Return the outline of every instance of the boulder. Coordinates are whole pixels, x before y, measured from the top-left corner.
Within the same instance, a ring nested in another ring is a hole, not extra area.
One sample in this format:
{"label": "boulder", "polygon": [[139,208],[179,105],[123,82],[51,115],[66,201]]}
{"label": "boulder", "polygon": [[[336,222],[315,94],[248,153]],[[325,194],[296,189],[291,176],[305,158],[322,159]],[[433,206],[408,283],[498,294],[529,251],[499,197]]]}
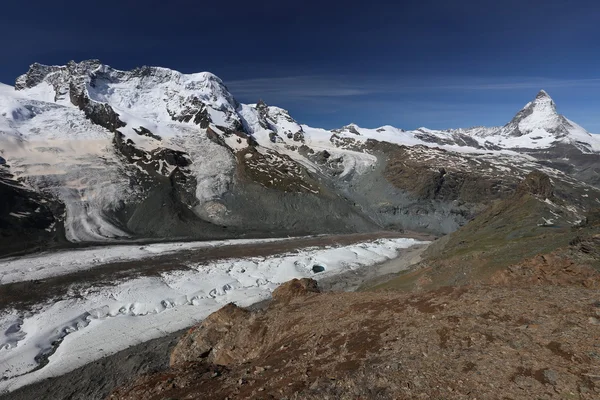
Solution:
{"label": "boulder", "polygon": [[548,175],[538,170],[534,170],[527,175],[517,188],[517,194],[523,194],[527,193],[532,194],[538,196],[542,198],[546,198],[550,199],[553,197],[554,189],[553,185]]}
{"label": "boulder", "polygon": [[232,303],[230,303],[210,315],[199,325],[192,328],[182,337],[173,350],[170,357],[170,366],[175,367],[182,366],[191,363],[195,363],[205,361],[220,365],[226,365],[233,361],[234,356],[222,351],[223,343],[227,343],[227,338],[229,333],[245,325],[244,323],[249,318],[250,312]]}
{"label": "boulder", "polygon": [[317,293],[321,293],[317,283],[314,279],[304,278],[301,279],[294,279],[283,284],[273,291],[272,296],[274,301],[283,302],[288,302],[295,298]]}

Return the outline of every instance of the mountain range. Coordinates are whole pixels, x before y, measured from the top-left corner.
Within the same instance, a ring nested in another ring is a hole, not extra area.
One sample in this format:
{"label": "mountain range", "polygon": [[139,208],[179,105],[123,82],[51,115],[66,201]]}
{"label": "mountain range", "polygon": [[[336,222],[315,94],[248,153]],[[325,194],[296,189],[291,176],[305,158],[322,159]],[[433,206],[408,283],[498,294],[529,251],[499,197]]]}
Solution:
{"label": "mountain range", "polygon": [[600,205],[600,139],[558,113],[554,100],[543,90],[504,126],[442,130],[427,129],[405,130],[390,126],[368,129],[352,124],[331,131],[300,124],[285,110],[259,101],[255,104],[240,104],[219,78],[208,72],[185,74],[161,67],[143,67],[128,71],[119,71],[93,59],[63,66],[48,66],[36,63],[11,86],[0,84],[0,196],[0,237],[7,238],[0,247],[0,255],[51,247],[122,240],[204,239],[237,237],[297,235],[407,229],[441,235],[455,231],[496,200],[509,198],[524,177],[536,169],[549,176],[554,187],[553,200],[541,195],[539,201],[547,205],[541,224],[577,225],[587,211]]}

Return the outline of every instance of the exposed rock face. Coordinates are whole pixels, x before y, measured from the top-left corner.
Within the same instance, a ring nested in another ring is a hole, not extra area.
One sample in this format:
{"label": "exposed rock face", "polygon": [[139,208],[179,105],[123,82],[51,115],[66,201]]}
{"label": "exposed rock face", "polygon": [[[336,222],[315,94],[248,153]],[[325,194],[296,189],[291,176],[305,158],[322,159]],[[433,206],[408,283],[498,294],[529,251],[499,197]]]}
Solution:
{"label": "exposed rock face", "polygon": [[539,171],[532,171],[519,185],[517,189],[517,193],[528,193],[544,198],[552,199],[554,192],[554,188],[548,175],[545,174]]}
{"label": "exposed rock face", "polygon": [[59,202],[51,196],[36,192],[18,182],[13,179],[8,166],[0,164],[0,254],[7,254],[30,250],[34,248],[42,249],[52,242],[58,241],[60,237],[60,221],[54,215],[61,215],[64,211]]}
{"label": "exposed rock face", "polygon": [[[513,191],[517,181],[516,176],[500,176],[499,171],[492,173],[484,173],[480,171],[493,171],[497,168],[491,163],[485,162],[474,163],[470,166],[461,161],[459,156],[440,150],[434,150],[426,148],[416,149],[402,146],[389,153],[390,160],[387,165],[385,173],[388,180],[398,187],[407,190],[423,200],[461,201],[476,204],[505,197]],[[435,161],[431,161],[431,157],[435,157]],[[419,154],[420,149],[423,153]]]}
{"label": "exposed rock face", "polygon": [[64,66],[49,66],[38,63],[32,64],[26,74],[20,76],[16,79],[15,86],[16,90],[21,90],[34,87],[45,81],[53,86],[58,96],[68,94],[70,84],[77,80],[79,84],[83,83],[81,77],[88,74],[97,69],[103,64],[98,60],[88,60],[78,63],[71,61]]}
{"label": "exposed rock face", "polygon": [[210,118],[207,110],[206,105],[196,98],[193,98],[184,108],[177,112],[170,111],[170,114],[173,120],[181,122],[188,122],[192,121],[197,125],[205,129],[209,127],[210,122]]}
{"label": "exposed rock face", "polygon": [[269,122],[268,124],[269,112],[268,107],[266,103],[262,100],[259,100],[256,105],[256,109],[258,113],[260,126],[264,128],[265,129],[270,129]]}
{"label": "exposed rock face", "polygon": [[296,298],[316,293],[320,293],[317,282],[313,279],[305,278],[300,279],[294,279],[281,285],[272,292],[273,300],[280,302],[288,302]]}
{"label": "exposed rock face", "polygon": [[245,322],[251,317],[249,312],[231,303],[207,317],[199,326],[191,328],[181,339],[171,353],[170,362],[171,367],[181,367],[194,363],[203,362],[226,366],[232,363],[241,361],[233,348],[225,346],[229,338],[238,333],[241,328],[246,326]]}
{"label": "exposed rock face", "polygon": [[90,99],[85,92],[79,90],[79,88],[74,84],[70,84],[70,94],[71,102],[82,110],[89,119],[96,124],[105,128],[112,132],[116,132],[120,128],[125,126],[126,124],[119,119],[119,116],[109,105],[95,102]]}

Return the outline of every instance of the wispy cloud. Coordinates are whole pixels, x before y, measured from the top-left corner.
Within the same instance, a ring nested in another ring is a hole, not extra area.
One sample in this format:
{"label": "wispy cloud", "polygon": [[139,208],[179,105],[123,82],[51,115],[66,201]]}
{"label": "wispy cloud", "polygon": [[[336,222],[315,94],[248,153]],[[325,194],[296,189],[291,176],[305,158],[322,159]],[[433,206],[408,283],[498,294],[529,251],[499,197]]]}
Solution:
{"label": "wispy cloud", "polygon": [[567,96],[565,102],[559,102],[561,112],[567,115],[584,115],[579,120],[587,122],[588,129],[598,131],[599,122],[596,118],[595,102],[581,103],[578,99],[582,93],[596,93],[600,87],[600,78],[580,79],[555,79],[540,77],[408,77],[397,79],[373,76],[325,75],[301,75],[296,76],[250,79],[225,82],[233,94],[242,102],[253,102],[259,99],[289,109],[296,118],[303,122],[331,128],[354,121],[360,125],[374,127],[386,124],[408,128],[423,126],[435,128],[467,127],[477,125],[503,125],[529,100],[541,89],[549,90],[551,95],[558,89]]}
{"label": "wispy cloud", "polygon": [[462,90],[511,90],[534,89],[546,88],[547,89],[558,88],[595,87],[600,86],[600,78],[586,79],[568,80],[537,78],[529,78],[529,80],[521,81],[516,80],[504,82],[486,82],[470,84],[467,83],[444,85],[437,87],[437,89]]}
{"label": "wispy cloud", "polygon": [[296,76],[252,79],[229,81],[225,83],[235,95],[241,97],[255,96],[275,97],[279,100],[304,100],[318,98],[343,98],[365,96],[379,94],[402,94],[419,91],[503,91],[532,89],[532,90],[560,88],[595,87],[600,87],[600,78],[584,79],[554,79],[534,77],[494,78],[468,77],[417,77],[397,79],[384,79],[379,77],[319,75]]}
{"label": "wispy cloud", "polygon": [[305,76],[300,76],[269,78],[262,78],[231,81],[225,82],[229,89],[235,94],[239,96],[254,95],[257,93],[272,94],[284,94],[290,97],[304,98],[321,97],[339,97],[358,96],[370,94],[378,92],[381,89],[373,86],[364,85],[342,77],[338,77],[314,75],[309,75]]}

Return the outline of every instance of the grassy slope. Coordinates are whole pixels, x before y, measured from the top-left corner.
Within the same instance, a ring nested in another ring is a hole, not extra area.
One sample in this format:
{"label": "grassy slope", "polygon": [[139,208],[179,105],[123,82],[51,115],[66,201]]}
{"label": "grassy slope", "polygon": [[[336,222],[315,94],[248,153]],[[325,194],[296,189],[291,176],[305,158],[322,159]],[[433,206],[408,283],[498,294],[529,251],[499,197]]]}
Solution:
{"label": "grassy slope", "polygon": [[[568,222],[569,218],[563,218],[554,226],[538,226],[550,214],[550,206],[531,193],[518,193],[511,198],[496,202],[469,223],[457,231],[435,242],[424,254],[424,261],[417,268],[374,288],[379,289],[410,290],[417,288],[430,288],[448,285],[464,284],[475,281],[484,281],[497,271],[539,254],[546,254],[558,249],[569,250],[569,244],[579,238],[585,238],[600,232],[600,226],[592,215],[587,225],[575,228]],[[600,269],[600,260],[594,258],[589,264]],[[560,200],[552,199],[559,204]]]}

